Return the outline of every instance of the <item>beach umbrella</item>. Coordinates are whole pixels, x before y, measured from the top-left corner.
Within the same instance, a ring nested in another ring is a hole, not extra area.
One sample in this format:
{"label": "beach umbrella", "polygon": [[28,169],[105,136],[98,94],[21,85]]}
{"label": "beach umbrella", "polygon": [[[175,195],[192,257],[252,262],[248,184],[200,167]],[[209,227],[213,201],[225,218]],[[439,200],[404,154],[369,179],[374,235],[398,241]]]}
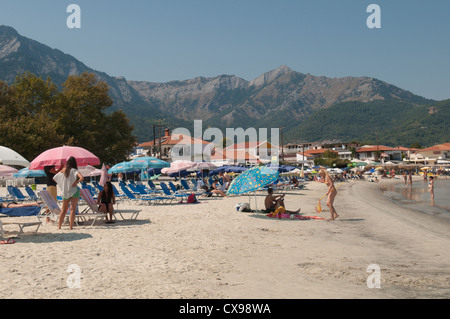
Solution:
{"label": "beach umbrella", "polygon": [[31,178],[42,177],[46,176],[45,172],[42,170],[30,170],[29,168],[26,168],[19,170],[18,173],[13,174],[13,178]]}
{"label": "beach umbrella", "polygon": [[258,190],[274,182],[278,179],[279,175],[278,171],[266,166],[257,166],[247,170],[234,179],[231,183],[227,191],[227,194],[233,194],[237,195],[244,194]]}
{"label": "beach umbrella", "polygon": [[100,175],[101,177],[99,183],[99,185],[104,186],[108,180],[108,171],[105,164],[103,163],[102,167],[100,171]]}
{"label": "beach umbrella", "polygon": [[78,169],[81,174],[85,177],[90,176],[90,174],[96,170],[96,168],[90,165],[86,165],[88,166],[79,167]]}
{"label": "beach umbrella", "polygon": [[99,165],[100,163],[99,158],[89,151],[85,149],[80,147],[68,146],[64,146],[56,148],[50,149],[42,153],[31,162],[30,169],[34,170],[39,169],[44,169],[45,166],[59,166],[62,160],[63,164],[65,164],[68,158],[72,156],[76,159],[77,165],[79,167],[83,167],[89,165]]}
{"label": "beach umbrella", "polygon": [[[233,194],[238,195],[249,193],[249,197],[251,192],[255,192],[270,184],[274,182],[278,179],[279,175],[279,171],[266,166],[256,166],[247,170],[235,178],[231,183],[227,191],[227,195]],[[256,204],[256,193],[255,195],[255,206]]]}
{"label": "beach umbrella", "polygon": [[3,177],[12,177],[14,173],[15,174],[19,172],[18,170],[12,167],[5,165],[0,165],[0,176]]}
{"label": "beach umbrella", "polygon": [[189,170],[195,170],[193,171],[200,170],[209,170],[217,168],[218,167],[214,164],[209,162],[193,162],[196,164]]}
{"label": "beach umbrella", "polygon": [[28,167],[30,166],[30,162],[28,161],[22,156],[18,153],[11,149],[3,146],[0,146],[0,164],[7,165],[11,165],[24,167]]}
{"label": "beach umbrella", "polygon": [[195,166],[195,162],[190,161],[186,160],[178,160],[173,162],[169,165],[171,166],[169,167],[164,168],[160,171],[164,174],[169,175],[174,173],[178,173],[178,172],[187,170]]}
{"label": "beach umbrella", "polygon": [[133,172],[137,170],[130,162],[125,162],[127,161],[116,164],[108,170],[109,175],[110,174],[127,173]]}
{"label": "beach umbrella", "polygon": [[359,163],[355,163],[354,166],[357,167],[361,167],[366,166],[369,164],[365,162],[357,162]]}
{"label": "beach umbrella", "polygon": [[139,169],[143,169],[158,168],[162,169],[163,168],[170,167],[170,163],[167,162],[153,157],[146,156],[144,157],[139,157],[130,161],[130,162],[134,168]]}

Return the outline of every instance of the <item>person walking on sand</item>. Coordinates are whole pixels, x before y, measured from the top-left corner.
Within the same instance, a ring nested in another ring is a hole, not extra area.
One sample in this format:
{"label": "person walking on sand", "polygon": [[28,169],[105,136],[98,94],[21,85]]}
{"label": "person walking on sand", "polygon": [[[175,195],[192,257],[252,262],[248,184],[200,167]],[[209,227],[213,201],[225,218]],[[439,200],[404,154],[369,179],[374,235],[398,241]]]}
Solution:
{"label": "person walking on sand", "polygon": [[337,191],[334,185],[334,183],[331,177],[325,169],[320,169],[319,174],[321,178],[321,182],[325,183],[328,187],[328,191],[327,191],[326,195],[328,195],[327,204],[330,210],[331,216],[330,220],[334,220],[339,217],[334,207],[334,201],[337,194]]}
{"label": "person walking on sand", "polygon": [[408,176],[409,180],[409,184],[412,188],[412,171],[409,171],[409,175]]}
{"label": "person walking on sand", "polygon": [[61,226],[67,212],[70,203],[71,208],[69,222],[69,229],[72,230],[74,222],[77,209],[78,203],[80,196],[80,189],[77,187],[78,183],[83,181],[84,179],[82,175],[78,170],[76,159],[73,157],[68,158],[65,167],[57,174],[53,178],[57,183],[62,192],[63,202],[61,211],[59,219],[58,229],[61,229]]}
{"label": "person walking on sand", "polygon": [[405,184],[406,187],[407,184],[408,176],[406,170],[403,175]]}

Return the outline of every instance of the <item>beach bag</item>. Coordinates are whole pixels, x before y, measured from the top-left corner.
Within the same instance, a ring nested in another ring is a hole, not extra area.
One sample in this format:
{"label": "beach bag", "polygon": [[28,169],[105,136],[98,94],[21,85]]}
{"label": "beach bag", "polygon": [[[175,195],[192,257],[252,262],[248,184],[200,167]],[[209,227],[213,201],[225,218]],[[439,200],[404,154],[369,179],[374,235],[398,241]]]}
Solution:
{"label": "beach bag", "polygon": [[197,201],[196,197],[194,193],[190,194],[187,200],[187,203],[196,203]]}
{"label": "beach bag", "polygon": [[236,205],[236,210],[239,212],[251,212],[251,209],[249,203],[240,203]]}

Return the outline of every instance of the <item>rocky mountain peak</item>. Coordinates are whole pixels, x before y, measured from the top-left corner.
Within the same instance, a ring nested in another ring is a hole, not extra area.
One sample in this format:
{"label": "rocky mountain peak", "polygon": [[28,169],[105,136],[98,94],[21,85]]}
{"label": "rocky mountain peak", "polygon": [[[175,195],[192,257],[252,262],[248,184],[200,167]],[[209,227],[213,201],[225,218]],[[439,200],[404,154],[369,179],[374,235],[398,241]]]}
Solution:
{"label": "rocky mountain peak", "polygon": [[261,86],[271,82],[282,76],[287,73],[292,72],[292,71],[288,66],[284,65],[281,66],[273,70],[267,72],[258,77],[250,82],[249,86]]}
{"label": "rocky mountain peak", "polygon": [[19,39],[19,35],[16,30],[10,27],[6,26],[0,26],[0,58],[6,57],[7,56],[12,53],[17,52],[21,44]]}

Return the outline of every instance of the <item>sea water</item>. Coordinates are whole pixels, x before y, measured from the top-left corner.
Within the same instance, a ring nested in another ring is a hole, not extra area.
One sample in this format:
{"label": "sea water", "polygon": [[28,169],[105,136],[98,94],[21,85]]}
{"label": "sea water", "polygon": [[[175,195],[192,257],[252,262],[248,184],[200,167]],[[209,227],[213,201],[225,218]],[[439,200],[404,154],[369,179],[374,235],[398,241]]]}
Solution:
{"label": "sea water", "polygon": [[447,177],[438,177],[434,182],[434,198],[432,198],[430,190],[428,187],[428,181],[426,182],[422,180],[418,181],[413,181],[412,186],[401,183],[381,187],[381,191],[393,201],[397,204],[408,207],[412,209],[420,211],[424,213],[450,219],[450,179]]}

